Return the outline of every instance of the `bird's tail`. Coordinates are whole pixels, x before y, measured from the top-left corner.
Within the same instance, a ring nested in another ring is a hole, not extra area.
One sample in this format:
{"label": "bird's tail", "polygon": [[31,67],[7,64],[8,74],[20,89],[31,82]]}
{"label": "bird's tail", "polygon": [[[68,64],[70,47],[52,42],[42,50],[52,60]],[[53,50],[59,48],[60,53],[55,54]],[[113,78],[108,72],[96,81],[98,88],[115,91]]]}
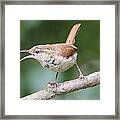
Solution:
{"label": "bird's tail", "polygon": [[77,34],[81,24],[79,23],[77,24],[75,24],[71,29],[69,33],[68,37],[66,41],[66,43],[71,44],[73,45],[75,42],[75,38]]}

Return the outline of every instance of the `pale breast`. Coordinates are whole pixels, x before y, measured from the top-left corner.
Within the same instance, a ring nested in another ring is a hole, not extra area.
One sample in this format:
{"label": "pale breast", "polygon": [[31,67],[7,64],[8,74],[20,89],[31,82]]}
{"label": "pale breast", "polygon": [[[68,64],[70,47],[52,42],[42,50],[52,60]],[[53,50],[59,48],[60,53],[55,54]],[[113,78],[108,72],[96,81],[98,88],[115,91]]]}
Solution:
{"label": "pale breast", "polygon": [[62,55],[57,55],[57,54],[53,56],[51,56],[47,54],[41,54],[40,58],[38,59],[42,66],[47,68],[56,72],[63,72],[67,70],[72,67],[75,63],[77,59],[77,53],[75,53],[75,54],[69,57],[69,58],[61,56]]}

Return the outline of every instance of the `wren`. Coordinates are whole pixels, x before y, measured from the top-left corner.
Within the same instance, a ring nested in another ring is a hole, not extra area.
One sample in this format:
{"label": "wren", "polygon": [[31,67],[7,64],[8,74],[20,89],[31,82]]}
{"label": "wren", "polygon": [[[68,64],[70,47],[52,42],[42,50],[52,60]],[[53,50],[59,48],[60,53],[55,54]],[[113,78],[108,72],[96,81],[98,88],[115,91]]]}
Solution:
{"label": "wren", "polygon": [[22,50],[19,52],[26,52],[30,54],[31,55],[29,55],[25,57],[20,60],[21,61],[28,58],[33,58],[40,62],[40,64],[44,67],[54,71],[57,72],[55,79],[56,82],[57,78],[59,72],[63,72],[67,70],[72,67],[75,63],[80,73],[80,76],[84,76],[83,75],[78,65],[77,64],[76,59],[77,61],[77,47],[74,46],[75,40],[77,34],[81,24],[79,23],[74,25],[73,26],[70,31],[67,39],[65,43],[55,44],[38,45],[35,46],[27,50]]}

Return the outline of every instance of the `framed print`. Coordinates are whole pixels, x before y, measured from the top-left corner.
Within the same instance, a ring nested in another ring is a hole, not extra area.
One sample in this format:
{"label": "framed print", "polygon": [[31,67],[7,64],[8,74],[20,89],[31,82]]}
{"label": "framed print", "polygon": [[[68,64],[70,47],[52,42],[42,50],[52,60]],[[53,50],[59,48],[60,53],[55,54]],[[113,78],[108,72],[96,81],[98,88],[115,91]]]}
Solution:
{"label": "framed print", "polygon": [[119,99],[118,95],[119,83],[118,55],[119,47],[119,8],[120,6],[118,1],[52,1],[16,1],[14,2],[2,2],[1,5],[2,8],[1,17],[2,22],[1,27],[1,65],[1,118],[16,119],[66,119],[76,119],[85,118],[95,119],[99,118],[104,119],[114,118],[119,119]]}

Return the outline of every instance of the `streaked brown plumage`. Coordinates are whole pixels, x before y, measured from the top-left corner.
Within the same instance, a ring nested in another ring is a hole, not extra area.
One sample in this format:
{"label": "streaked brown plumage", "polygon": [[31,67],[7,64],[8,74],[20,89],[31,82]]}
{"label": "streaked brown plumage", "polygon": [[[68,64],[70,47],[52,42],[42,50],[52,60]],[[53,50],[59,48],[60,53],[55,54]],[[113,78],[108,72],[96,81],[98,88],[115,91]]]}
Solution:
{"label": "streaked brown plumage", "polygon": [[31,54],[30,57],[28,56],[22,59],[22,60],[28,58],[33,58],[39,61],[42,66],[52,70],[58,73],[59,72],[63,72],[67,70],[71,67],[76,63],[77,55],[77,47],[74,46],[75,40],[75,38],[77,34],[81,24],[75,24],[70,31],[68,37],[66,41],[66,43],[54,44],[38,45],[35,46],[26,51]]}
{"label": "streaked brown plumage", "polygon": [[39,51],[37,50],[40,49],[38,50],[42,52],[49,51],[53,51],[54,54],[56,54],[60,55],[64,57],[69,57],[73,55],[77,50],[77,48],[73,45],[65,43],[61,43],[63,44],[55,44],[49,45],[51,44],[45,45],[39,45],[34,47],[29,50],[29,53],[34,54]]}

